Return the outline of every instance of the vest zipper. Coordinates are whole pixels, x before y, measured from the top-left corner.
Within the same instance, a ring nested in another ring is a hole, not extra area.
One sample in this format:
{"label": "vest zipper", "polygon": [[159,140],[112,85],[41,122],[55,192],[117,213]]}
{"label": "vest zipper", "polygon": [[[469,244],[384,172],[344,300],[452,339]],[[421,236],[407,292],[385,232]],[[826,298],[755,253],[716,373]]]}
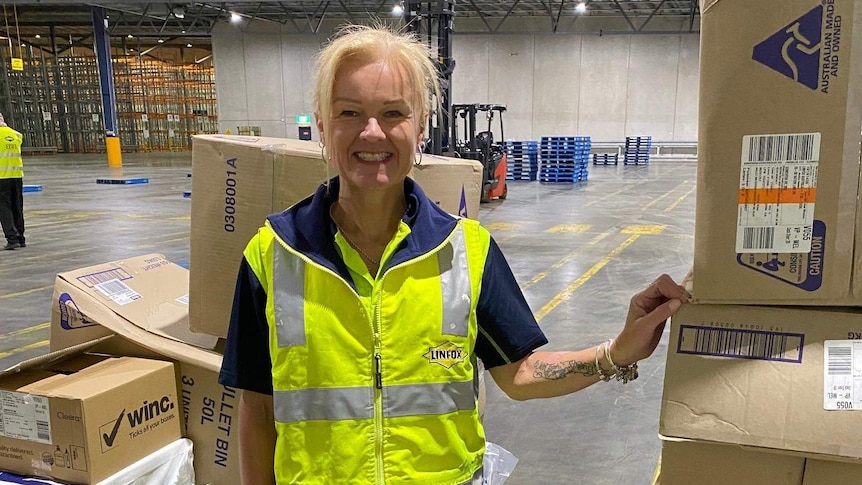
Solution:
{"label": "vest zipper", "polygon": [[383,428],[382,377],[382,348],[380,332],[380,306],[382,299],[380,288],[375,280],[375,291],[377,298],[377,303],[374,309],[374,315],[372,324],[374,339],[374,370],[375,374],[374,381],[375,411],[375,442],[376,476],[378,485],[384,485],[385,483],[383,472],[383,436],[384,432]]}

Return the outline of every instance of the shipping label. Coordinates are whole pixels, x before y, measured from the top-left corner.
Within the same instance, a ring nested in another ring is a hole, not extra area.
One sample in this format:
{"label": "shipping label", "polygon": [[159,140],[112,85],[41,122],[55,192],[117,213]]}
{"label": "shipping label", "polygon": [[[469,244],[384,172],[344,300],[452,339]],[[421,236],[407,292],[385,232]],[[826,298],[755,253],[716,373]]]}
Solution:
{"label": "shipping label", "polygon": [[119,279],[113,279],[95,285],[96,290],[103,294],[117,304],[121,306],[142,298],[142,296]]}
{"label": "shipping label", "polygon": [[751,135],[743,137],[739,188],[736,245],[736,253],[807,253],[811,251],[820,149],[820,133],[801,134]]}
{"label": "shipping label", "polygon": [[824,342],[824,410],[857,410],[862,409],[862,341],[848,340],[829,340]]}
{"label": "shipping label", "polygon": [[0,435],[11,438],[24,440],[47,444],[52,444],[52,438],[50,422],[50,412],[48,398],[29,394],[11,391],[0,391],[0,407],[2,407],[2,419],[0,419]]}

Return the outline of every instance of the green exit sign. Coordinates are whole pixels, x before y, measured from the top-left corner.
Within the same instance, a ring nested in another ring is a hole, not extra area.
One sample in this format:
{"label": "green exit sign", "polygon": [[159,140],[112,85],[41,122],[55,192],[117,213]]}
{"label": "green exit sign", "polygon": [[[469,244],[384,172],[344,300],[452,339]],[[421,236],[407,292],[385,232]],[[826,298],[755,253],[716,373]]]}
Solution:
{"label": "green exit sign", "polygon": [[312,121],[312,119],[311,115],[306,115],[302,114],[304,115],[296,115],[295,118],[295,122],[299,125],[310,125]]}

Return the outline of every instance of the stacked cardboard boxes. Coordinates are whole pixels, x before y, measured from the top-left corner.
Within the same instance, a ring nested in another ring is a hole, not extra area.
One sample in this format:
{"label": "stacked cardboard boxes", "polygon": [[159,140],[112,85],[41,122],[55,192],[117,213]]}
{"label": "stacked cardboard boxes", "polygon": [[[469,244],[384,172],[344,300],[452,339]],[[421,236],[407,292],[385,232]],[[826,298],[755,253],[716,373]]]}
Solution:
{"label": "stacked cardboard boxes", "polygon": [[102,341],[89,351],[118,355],[170,360],[176,364],[175,386],[179,395],[178,407],[181,411],[182,434],[193,441],[196,484],[225,485],[239,483],[237,415],[240,391],[219,384],[217,380],[222,356],[211,349],[217,346],[217,337],[189,332],[188,326],[188,292],[189,272],[158,254],[149,254],[61,273],[56,278],[53,302],[50,344],[53,351],[111,336],[115,336]]}
{"label": "stacked cardboard boxes", "polygon": [[862,473],[862,437],[852,431],[862,424],[862,387],[855,383],[862,378],[862,307],[862,285],[862,206],[860,196],[860,133],[862,129],[862,0],[762,0],[702,0],[698,191],[692,292],[695,304],[685,305],[673,319],[668,353],[660,427],[664,440],[661,485],[700,483],[825,484]]}

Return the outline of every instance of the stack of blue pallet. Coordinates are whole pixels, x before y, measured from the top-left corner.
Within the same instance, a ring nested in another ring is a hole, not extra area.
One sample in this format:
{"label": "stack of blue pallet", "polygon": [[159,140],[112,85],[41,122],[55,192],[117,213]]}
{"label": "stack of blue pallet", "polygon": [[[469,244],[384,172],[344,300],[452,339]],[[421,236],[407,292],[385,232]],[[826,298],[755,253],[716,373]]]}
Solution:
{"label": "stack of blue pallet", "polygon": [[618,165],[618,154],[612,154],[605,153],[601,154],[593,154],[593,165],[610,165],[608,164]]}
{"label": "stack of blue pallet", "polygon": [[588,165],[591,148],[591,137],[541,137],[540,152],[541,164],[539,172],[539,182],[571,182],[586,181],[588,177]]}
{"label": "stack of blue pallet", "polygon": [[536,181],[538,172],[538,142],[534,141],[510,141],[505,141],[505,146],[507,158],[507,180],[523,180]]}
{"label": "stack of blue pallet", "polygon": [[651,144],[651,136],[647,136],[643,137],[626,137],[624,160],[624,165],[645,165],[649,164]]}

